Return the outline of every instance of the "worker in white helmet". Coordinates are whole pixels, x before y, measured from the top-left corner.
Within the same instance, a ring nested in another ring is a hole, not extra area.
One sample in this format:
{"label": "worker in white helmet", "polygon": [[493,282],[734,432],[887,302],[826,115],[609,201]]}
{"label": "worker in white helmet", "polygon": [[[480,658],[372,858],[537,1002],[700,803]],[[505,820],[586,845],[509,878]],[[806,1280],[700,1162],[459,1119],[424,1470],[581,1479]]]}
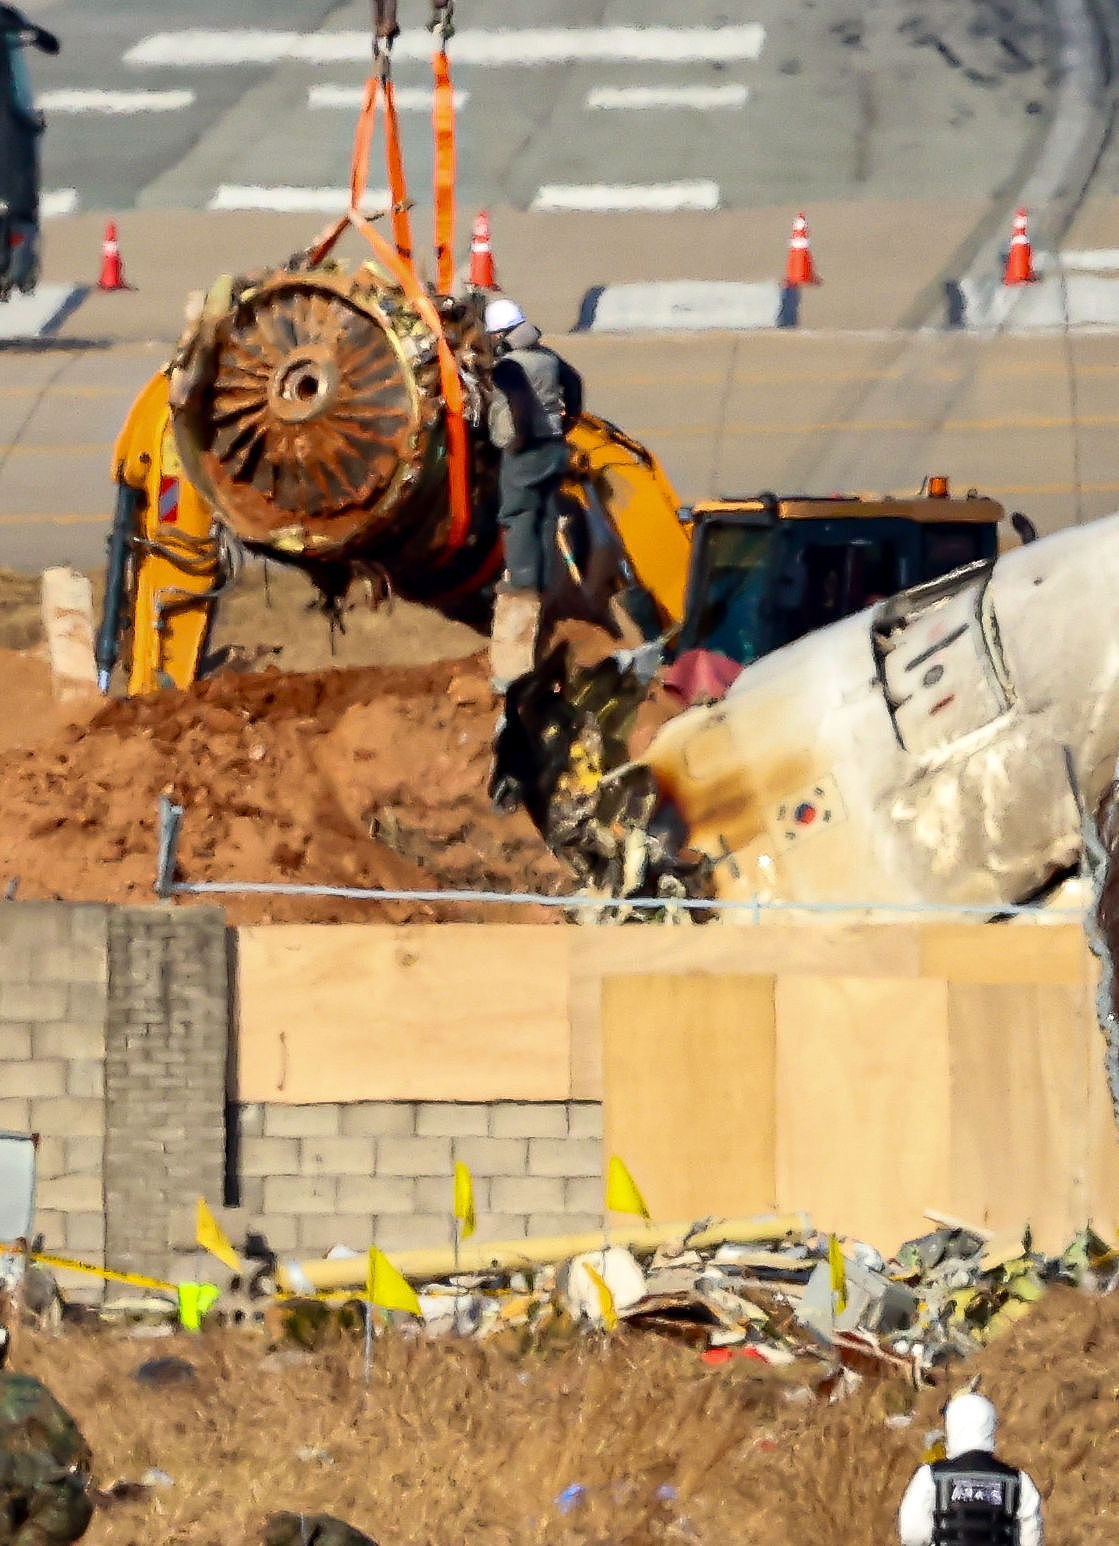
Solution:
{"label": "worker in white helmet", "polygon": [[902,1500],[898,1516],[898,1532],[902,1546],[1042,1546],[1043,1532],[1040,1494],[1030,1475],[1005,1463],[994,1456],[997,1415],[991,1401],[976,1392],[964,1392],[950,1399],[945,1410],[945,1458],[921,1466],[912,1478]]}
{"label": "worker in white helmet", "polygon": [[484,321],[494,349],[493,391],[489,411],[489,437],[501,451],[499,523],[503,532],[505,573],[496,597],[491,650],[491,672],[495,688],[502,692],[512,679],[533,668],[542,597],[548,588],[555,551],[558,515],[556,496],[569,460],[565,434],[582,412],[582,381],[576,370],[540,342],[541,334],[512,300],[501,296],[488,302]]}

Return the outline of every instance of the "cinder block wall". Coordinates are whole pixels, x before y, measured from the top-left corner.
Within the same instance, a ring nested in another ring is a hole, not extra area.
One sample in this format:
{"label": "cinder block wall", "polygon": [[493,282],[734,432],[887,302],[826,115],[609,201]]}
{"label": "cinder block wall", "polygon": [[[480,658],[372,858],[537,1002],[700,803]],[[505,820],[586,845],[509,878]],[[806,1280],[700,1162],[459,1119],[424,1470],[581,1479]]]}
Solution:
{"label": "cinder block wall", "polygon": [[[98,905],[0,901],[0,1130],[40,1134],[36,1228],[49,1252],[124,1271],[171,1278],[194,1277],[204,1262],[194,1245],[194,1201],[205,1196],[237,1245],[253,1229],[284,1257],[317,1255],[337,1243],[361,1249],[373,1240],[389,1251],[449,1242],[453,1166],[462,1159],[474,1175],[479,1241],[597,1230],[601,1223],[602,1115],[598,1102],[365,1102],[306,1105],[228,1105],[230,1018],[235,996],[224,916],[217,908],[111,908]],[[68,1296],[99,1298],[98,1280],[64,1276]]]}
{"label": "cinder block wall", "polygon": [[39,1134],[36,1230],[42,1231],[49,1249],[103,1265],[105,1244],[103,1162],[105,1131],[105,1031],[108,995],[108,908],[102,906],[0,901],[0,1131]]}
{"label": "cinder block wall", "polygon": [[240,1107],[240,1203],[235,1222],[262,1230],[277,1253],[315,1255],[338,1243],[360,1249],[374,1239],[384,1250],[445,1245],[449,1240],[454,1162],[463,1161],[473,1173],[478,1241],[595,1230],[602,1224],[602,1107],[596,1102],[540,1103],[361,1102],[306,1105],[260,1104]]}

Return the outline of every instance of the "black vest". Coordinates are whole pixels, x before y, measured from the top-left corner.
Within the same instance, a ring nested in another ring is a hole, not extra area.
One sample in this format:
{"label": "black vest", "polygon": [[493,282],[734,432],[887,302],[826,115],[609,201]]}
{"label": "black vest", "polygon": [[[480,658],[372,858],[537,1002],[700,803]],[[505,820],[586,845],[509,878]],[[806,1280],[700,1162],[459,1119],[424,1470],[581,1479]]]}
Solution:
{"label": "black vest", "polygon": [[935,1488],[933,1546],[1018,1546],[1017,1515],[1021,1493],[1020,1472],[983,1451],[971,1451],[950,1460],[936,1461],[930,1466]]}

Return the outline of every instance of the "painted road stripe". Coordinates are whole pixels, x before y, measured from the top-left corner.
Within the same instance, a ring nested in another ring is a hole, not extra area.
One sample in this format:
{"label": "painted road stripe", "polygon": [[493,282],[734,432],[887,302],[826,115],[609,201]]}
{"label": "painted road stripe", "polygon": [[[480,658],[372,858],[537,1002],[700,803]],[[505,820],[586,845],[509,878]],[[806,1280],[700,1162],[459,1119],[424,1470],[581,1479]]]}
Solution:
{"label": "painted road stripe", "polygon": [[74,189],[70,188],[43,192],[40,199],[40,218],[45,219],[69,215],[77,212],[79,205],[78,192]]}
{"label": "painted road stripe", "polygon": [[720,206],[720,188],[714,181],[698,181],[640,185],[546,185],[539,188],[530,208],[537,211],[618,212],[631,211],[669,212],[678,210],[715,211]]}
{"label": "painted road stripe", "polygon": [[1044,267],[1053,267],[1056,261],[1066,270],[1076,270],[1102,272],[1119,272],[1119,249],[1070,250],[1057,254],[1045,254]]}
{"label": "painted road stripe", "polygon": [[72,308],[80,294],[79,287],[67,284],[53,284],[41,283],[33,294],[26,296],[15,293],[0,309],[0,340],[7,341],[38,338]]}
{"label": "painted road stripe", "polygon": [[587,109],[621,110],[643,110],[660,108],[701,110],[734,109],[744,106],[748,98],[748,89],[742,85],[722,85],[724,86],[606,87],[593,88],[586,96]]}
{"label": "painted road stripe", "polygon": [[[279,212],[343,213],[349,208],[350,189],[323,187],[220,185],[206,206],[209,211],[234,211],[261,210]],[[387,189],[368,189],[362,207],[368,213],[378,213],[391,207],[391,195]]]}
{"label": "painted road stripe", "polygon": [[[764,44],[765,28],[757,23],[720,27],[643,27],[466,29],[454,38],[451,53],[455,64],[491,67],[627,61],[668,64],[757,60]],[[125,52],[124,63],[138,67],[196,68],[235,65],[270,65],[289,60],[318,64],[369,61],[370,35],[362,30],[305,34],[292,31],[186,29],[152,34]],[[405,30],[394,44],[393,57],[398,60],[427,60],[431,52],[431,34],[425,30]]]}
{"label": "painted road stripe", "polygon": [[1059,330],[1067,327],[1119,326],[1119,277],[1089,273],[1072,273],[1063,278],[1043,277],[1033,285],[1012,288],[991,284],[980,288],[965,280],[961,286],[965,302],[964,315],[967,327],[978,330],[997,329],[1012,332]]}
{"label": "painted road stripe", "polygon": [[87,114],[130,115],[142,113],[179,111],[192,105],[195,100],[194,92],[186,90],[150,91],[145,90],[125,91],[60,89],[41,93],[37,97],[37,105],[47,113],[60,114]]}
{"label": "painted road stripe", "polygon": [[607,285],[585,308],[579,324],[588,330],[603,332],[640,332],[686,330],[735,330],[777,327],[781,306],[781,288],[776,280],[756,283],[682,281]]}
{"label": "painted road stripe", "polygon": [[[328,109],[360,110],[364,99],[364,86],[336,85],[330,83],[311,87],[308,92],[307,107],[313,110]],[[395,90],[395,101],[397,109],[402,112],[417,111],[431,112],[433,100],[433,94],[430,88],[410,88],[397,86]],[[470,92],[456,89],[453,93],[455,111],[459,111],[465,107],[470,98]]]}

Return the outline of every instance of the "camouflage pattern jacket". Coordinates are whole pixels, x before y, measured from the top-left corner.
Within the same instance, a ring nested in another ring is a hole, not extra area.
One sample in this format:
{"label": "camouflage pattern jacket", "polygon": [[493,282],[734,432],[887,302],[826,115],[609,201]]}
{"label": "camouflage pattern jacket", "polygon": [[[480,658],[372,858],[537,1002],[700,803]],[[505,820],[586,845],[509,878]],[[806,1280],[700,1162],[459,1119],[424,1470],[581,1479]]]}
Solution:
{"label": "camouflage pattern jacket", "polygon": [[17,1468],[33,1471],[45,1480],[47,1471],[54,1470],[59,1476],[70,1471],[88,1479],[92,1458],[89,1447],[73,1418],[40,1381],[28,1375],[0,1370],[0,1457],[17,1462]]}

